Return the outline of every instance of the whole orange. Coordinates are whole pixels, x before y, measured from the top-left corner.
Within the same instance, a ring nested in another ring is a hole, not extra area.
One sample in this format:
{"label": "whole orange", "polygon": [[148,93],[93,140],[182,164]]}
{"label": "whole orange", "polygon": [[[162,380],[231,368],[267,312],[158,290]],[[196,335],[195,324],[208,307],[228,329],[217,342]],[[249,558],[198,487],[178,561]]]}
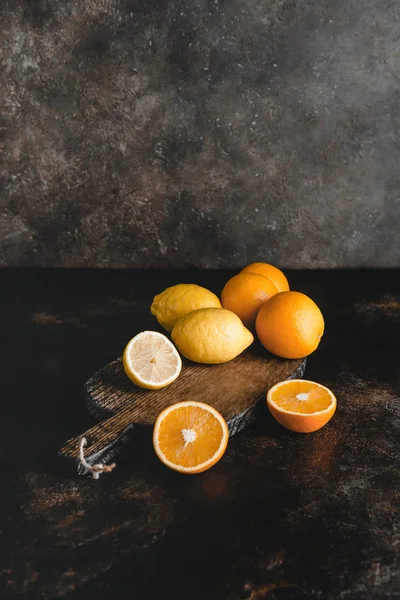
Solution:
{"label": "whole orange", "polygon": [[293,291],[287,291],[276,294],[261,307],[256,320],[256,331],[259,339],[265,348],[277,356],[293,359],[307,356],[317,349],[324,331],[324,321],[321,311],[312,299],[302,293]]}
{"label": "whole orange", "polygon": [[289,291],[289,284],[287,279],[283,272],[276,267],[270,264],[261,262],[255,262],[245,267],[240,273],[246,272],[257,273],[263,275],[271,280],[275,285],[278,291],[278,292]]}
{"label": "whole orange", "polygon": [[260,308],[267,300],[277,293],[277,289],[273,282],[262,275],[254,273],[240,273],[229,280],[223,289],[221,296],[221,303],[224,308],[230,310],[239,316],[245,326],[250,327],[254,326],[255,319]]}

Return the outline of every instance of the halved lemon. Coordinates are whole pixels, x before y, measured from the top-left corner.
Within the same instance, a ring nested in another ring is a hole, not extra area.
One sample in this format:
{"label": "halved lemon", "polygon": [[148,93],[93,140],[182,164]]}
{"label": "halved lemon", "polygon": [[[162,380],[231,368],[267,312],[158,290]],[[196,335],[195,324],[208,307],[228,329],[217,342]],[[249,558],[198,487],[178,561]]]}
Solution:
{"label": "halved lemon", "polygon": [[156,454],[165,465],[181,473],[192,474],[203,472],[217,463],[223,455],[227,446],[229,434],[227,425],[223,417],[212,407],[204,403],[193,401],[185,401],[172,405],[161,412],[156,421],[153,433],[153,443]]}
{"label": "halved lemon", "polygon": [[289,430],[297,432],[312,432],[317,430],[324,426],[332,417],[335,412],[337,403],[335,395],[326,387],[318,383],[312,381],[300,379],[294,379],[278,383],[269,390],[267,396],[267,404],[271,413],[278,422]]}
{"label": "halved lemon", "polygon": [[176,348],[168,338],[159,332],[151,331],[145,331],[140,333],[130,340],[124,351],[123,358],[123,365],[126,373],[131,380],[139,387],[153,390],[162,388],[172,383],[177,378],[181,371],[182,363],[180,356]]}

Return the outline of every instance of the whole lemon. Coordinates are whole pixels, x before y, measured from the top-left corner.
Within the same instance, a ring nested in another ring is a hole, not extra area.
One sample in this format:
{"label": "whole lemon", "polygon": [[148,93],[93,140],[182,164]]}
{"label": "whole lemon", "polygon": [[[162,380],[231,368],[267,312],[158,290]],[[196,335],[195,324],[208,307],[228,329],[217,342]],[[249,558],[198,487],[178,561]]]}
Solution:
{"label": "whole lemon", "polygon": [[254,340],[252,333],[243,325],[239,317],[231,311],[221,308],[202,308],[190,313],[178,320],[173,329],[171,336],[175,344],[183,356],[194,362],[209,364],[215,364],[228,362],[243,352]]}
{"label": "whole lemon", "polygon": [[212,307],[221,308],[221,304],[218,298],[215,294],[203,287],[193,284],[187,284],[183,283],[168,288],[154,297],[150,310],[157,320],[166,330],[171,331],[178,319],[195,310],[208,307]]}
{"label": "whole lemon", "polygon": [[303,293],[292,291],[287,291],[276,294],[263,305],[258,313],[256,321],[256,330],[259,340],[267,350],[280,357],[292,359],[305,357],[315,351],[319,344],[324,331],[324,321],[321,311],[314,301]]}

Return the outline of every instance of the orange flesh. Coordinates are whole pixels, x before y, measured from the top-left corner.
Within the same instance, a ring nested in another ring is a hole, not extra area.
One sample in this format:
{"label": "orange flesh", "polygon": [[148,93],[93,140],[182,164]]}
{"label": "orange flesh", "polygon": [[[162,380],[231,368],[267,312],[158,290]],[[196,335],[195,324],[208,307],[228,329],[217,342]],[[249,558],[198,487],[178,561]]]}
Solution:
{"label": "orange flesh", "polygon": [[[158,434],[159,448],[166,458],[173,463],[186,468],[194,467],[211,459],[219,450],[224,432],[220,423],[212,413],[195,406],[188,406],[179,408],[169,413],[161,422]],[[195,437],[193,441],[185,441],[184,437],[185,433],[187,438]]]}
{"label": "orange flesh", "polygon": [[323,388],[314,383],[305,381],[296,381],[291,382],[289,381],[274,391],[272,395],[271,400],[280,408],[284,411],[294,412],[301,414],[311,414],[325,410],[332,405],[333,400],[329,393]]}

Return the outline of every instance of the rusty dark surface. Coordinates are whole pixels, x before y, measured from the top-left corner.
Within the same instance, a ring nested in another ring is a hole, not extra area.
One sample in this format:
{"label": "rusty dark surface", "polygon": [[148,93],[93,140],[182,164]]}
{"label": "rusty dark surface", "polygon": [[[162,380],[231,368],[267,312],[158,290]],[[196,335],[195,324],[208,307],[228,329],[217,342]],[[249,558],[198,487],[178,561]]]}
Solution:
{"label": "rusty dark surface", "polygon": [[256,260],[266,260],[285,268],[396,267],[400,266],[400,174],[400,0],[59,0],[0,0],[0,266],[238,268]]}
{"label": "rusty dark surface", "polygon": [[206,285],[218,293],[230,273],[211,271],[102,271],[0,270],[0,308],[1,476],[0,511],[2,520],[1,563],[2,598],[130,598],[149,600],[161,598],[215,600],[263,599],[386,600],[400,598],[400,381],[399,358],[400,318],[400,277],[397,271],[288,272],[292,288],[308,293],[320,306],[326,321],[326,331],[318,351],[309,358],[306,376],[331,387],[338,397],[338,411],[330,423],[316,434],[302,435],[283,430],[266,411],[256,424],[230,441],[226,454],[217,466],[200,476],[185,477],[168,470],[155,458],[149,437],[139,439],[119,456],[116,469],[97,480],[64,476],[56,457],[58,448],[69,437],[94,424],[83,400],[83,382],[98,368],[120,355],[128,339],[139,330],[156,327],[148,307],[154,294],[170,284],[185,280]]}

